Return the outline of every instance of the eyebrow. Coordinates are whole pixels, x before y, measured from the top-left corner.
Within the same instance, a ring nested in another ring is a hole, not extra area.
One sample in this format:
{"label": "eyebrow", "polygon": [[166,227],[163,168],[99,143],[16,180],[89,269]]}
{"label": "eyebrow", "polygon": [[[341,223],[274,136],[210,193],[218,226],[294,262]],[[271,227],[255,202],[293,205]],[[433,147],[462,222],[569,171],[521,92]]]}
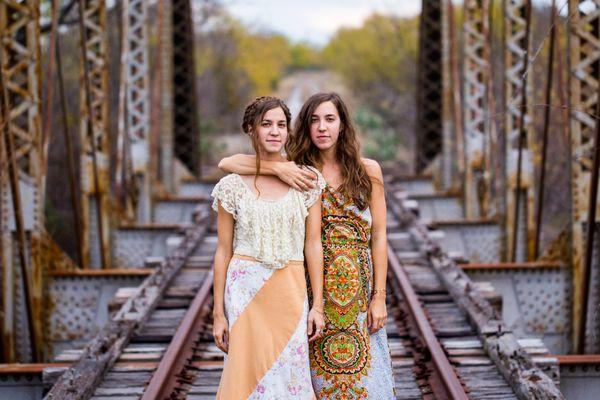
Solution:
{"label": "eyebrow", "polygon": [[[336,114],[330,113],[331,114],[326,114],[325,117],[336,117]],[[311,118],[312,117],[319,117],[319,115],[317,114],[312,114]]]}
{"label": "eyebrow", "polygon": [[277,121],[269,119],[265,118],[264,118],[260,121],[263,122],[275,122],[279,123],[282,122],[286,122],[287,124],[287,120],[286,119],[276,120]]}

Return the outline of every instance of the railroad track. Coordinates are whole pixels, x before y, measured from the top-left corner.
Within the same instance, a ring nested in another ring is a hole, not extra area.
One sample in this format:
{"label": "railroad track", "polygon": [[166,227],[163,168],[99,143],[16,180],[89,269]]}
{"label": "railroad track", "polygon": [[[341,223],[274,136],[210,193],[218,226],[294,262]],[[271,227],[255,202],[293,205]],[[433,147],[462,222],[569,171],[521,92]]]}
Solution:
{"label": "railroad track", "polygon": [[[395,200],[389,198],[389,223],[388,334],[398,399],[477,399],[562,398],[552,380],[531,363],[531,359],[516,342],[510,333],[502,330],[502,324],[486,301],[482,302],[474,288],[466,298],[459,297],[461,280],[450,283],[433,258],[441,256],[418,221]],[[47,397],[51,399],[90,398],[97,400],[211,399],[215,398],[223,363],[223,355],[213,343],[210,317],[212,276],[210,269],[216,243],[213,220],[205,219],[194,228],[204,233],[195,235],[195,242],[184,240],[174,252],[180,265],[157,296],[154,307],[147,307],[127,339],[113,356],[114,362],[106,362],[104,372],[97,368],[87,375],[85,392],[76,385],[87,372],[81,360],[63,376]],[[506,351],[506,338],[517,356],[510,365],[502,365],[502,353]],[[476,311],[485,316],[475,315],[469,308],[473,301],[479,301]],[[493,335],[482,321],[496,326]],[[496,343],[495,350],[490,348],[490,343]],[[538,356],[544,349],[536,348]]]}

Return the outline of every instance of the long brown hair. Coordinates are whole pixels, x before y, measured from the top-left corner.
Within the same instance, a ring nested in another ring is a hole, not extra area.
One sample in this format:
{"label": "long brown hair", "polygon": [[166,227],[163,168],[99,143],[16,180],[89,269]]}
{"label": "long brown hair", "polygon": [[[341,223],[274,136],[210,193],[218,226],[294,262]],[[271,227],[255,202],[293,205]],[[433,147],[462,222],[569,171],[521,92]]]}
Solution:
{"label": "long brown hair", "polygon": [[283,100],[272,96],[263,96],[255,99],[247,106],[245,110],[241,127],[244,133],[249,134],[252,142],[253,148],[256,154],[256,172],[254,182],[255,187],[260,194],[258,187],[256,185],[256,181],[260,173],[260,157],[258,135],[257,136],[258,129],[266,113],[271,110],[280,107],[285,114],[288,133],[289,133],[291,121],[291,114],[288,107]]}
{"label": "long brown hair", "polygon": [[360,210],[364,210],[370,204],[371,198],[372,183],[360,157],[360,146],[357,139],[357,134],[351,119],[350,114],[346,105],[338,94],[334,92],[314,94],[304,103],[296,119],[293,132],[286,144],[286,149],[289,159],[300,165],[307,165],[319,168],[322,166],[319,150],[311,140],[310,132],[312,116],[318,106],[325,102],[330,101],[336,106],[341,122],[341,130],[335,145],[336,159],[340,163],[343,181],[338,190],[348,194]]}

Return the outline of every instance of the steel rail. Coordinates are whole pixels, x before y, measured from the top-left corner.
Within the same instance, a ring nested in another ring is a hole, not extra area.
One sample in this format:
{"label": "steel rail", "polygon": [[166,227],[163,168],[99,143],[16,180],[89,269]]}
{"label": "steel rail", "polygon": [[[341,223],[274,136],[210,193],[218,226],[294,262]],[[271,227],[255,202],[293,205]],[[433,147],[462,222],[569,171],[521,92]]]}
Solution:
{"label": "steel rail", "polygon": [[80,359],[73,364],[71,368],[64,373],[43,399],[48,400],[74,400],[90,398],[106,373],[115,363],[132,336],[144,327],[150,315],[156,307],[166,291],[168,286],[183,267],[197,246],[201,243],[213,221],[211,215],[203,218],[198,218],[196,223],[193,227],[186,229],[184,238],[177,248],[171,251],[161,266],[140,285],[138,292],[123,305],[117,314],[87,345]]}
{"label": "steel rail", "polygon": [[178,379],[185,375],[186,367],[193,362],[194,343],[197,339],[199,334],[204,329],[204,322],[201,317],[202,309],[211,296],[211,290],[213,282],[213,272],[209,272],[202,285],[198,291],[173,337],[150,381],[140,400],[154,400],[170,398],[174,395],[178,386]]}
{"label": "steel rail", "polygon": [[[440,343],[435,334],[422,306],[398,257],[389,243],[388,246],[388,264],[391,268],[397,282],[403,298],[408,309],[415,323],[418,333],[423,344],[429,351],[434,368],[437,375],[442,382],[446,397],[445,398],[457,400],[466,400],[469,398],[464,387],[447,357]],[[435,390],[434,385],[431,385],[432,390]],[[440,395],[435,397],[443,398]]]}

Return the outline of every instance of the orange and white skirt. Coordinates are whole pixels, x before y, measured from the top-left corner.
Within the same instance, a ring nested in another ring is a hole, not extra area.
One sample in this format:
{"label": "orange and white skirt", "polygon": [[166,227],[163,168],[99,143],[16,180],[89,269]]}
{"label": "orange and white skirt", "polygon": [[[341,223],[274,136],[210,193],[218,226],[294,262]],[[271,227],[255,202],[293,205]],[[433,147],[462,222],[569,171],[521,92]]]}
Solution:
{"label": "orange and white skirt", "polygon": [[268,268],[258,261],[248,257],[234,255],[228,267],[225,291],[225,308],[229,325],[229,348],[216,399],[226,400],[257,399],[303,399],[310,400],[315,399],[311,381],[308,349],[307,326],[308,303],[306,283],[303,262],[292,261],[283,269],[274,269]]}

